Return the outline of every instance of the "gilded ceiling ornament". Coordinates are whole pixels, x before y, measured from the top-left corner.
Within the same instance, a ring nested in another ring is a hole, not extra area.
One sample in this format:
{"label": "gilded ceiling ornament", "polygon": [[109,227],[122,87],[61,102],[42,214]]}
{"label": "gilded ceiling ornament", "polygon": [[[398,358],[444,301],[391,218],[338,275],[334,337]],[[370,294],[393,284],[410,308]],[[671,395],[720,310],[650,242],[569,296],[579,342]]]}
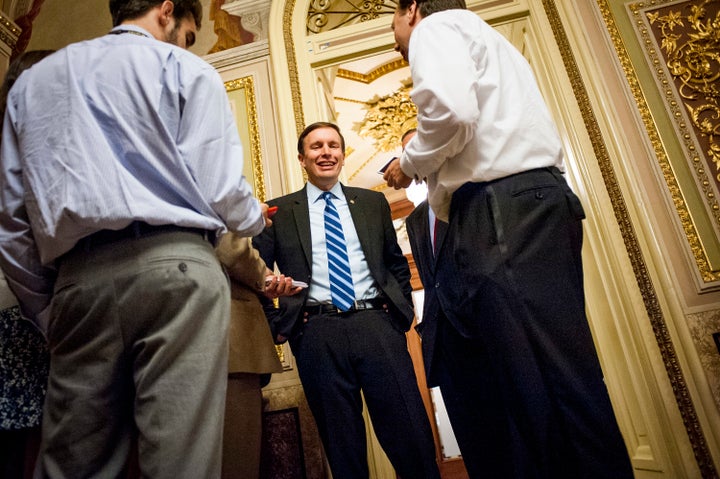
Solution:
{"label": "gilded ceiling ornament", "polygon": [[409,95],[412,85],[408,80],[401,88],[390,94],[382,97],[374,97],[366,102],[364,108],[367,112],[363,120],[353,125],[353,130],[363,137],[373,139],[376,150],[390,152],[400,147],[400,138],[405,131],[417,126],[417,110]]}
{"label": "gilded ceiling ornament", "polygon": [[349,0],[313,0],[309,7],[307,18],[307,30],[308,34],[318,33],[331,30],[352,24],[359,23],[377,18],[383,15],[392,15],[398,5],[396,0],[363,0],[359,1]]}

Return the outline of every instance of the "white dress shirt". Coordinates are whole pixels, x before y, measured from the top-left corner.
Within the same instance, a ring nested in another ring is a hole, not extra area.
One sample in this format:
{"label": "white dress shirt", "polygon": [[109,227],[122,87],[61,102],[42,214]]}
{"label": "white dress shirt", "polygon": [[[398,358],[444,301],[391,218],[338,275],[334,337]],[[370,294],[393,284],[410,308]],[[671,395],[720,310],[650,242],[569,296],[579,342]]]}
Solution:
{"label": "white dress shirt", "polygon": [[401,158],[401,168],[406,175],[428,181],[430,206],[441,220],[447,221],[452,193],[467,181],[482,182],[541,167],[556,166],[562,169],[563,157],[559,135],[536,84],[534,76],[527,61],[512,44],[475,14],[467,10],[454,9],[431,14],[420,22],[412,32],[409,43],[409,61],[413,83],[412,98],[418,109],[418,132],[406,146]]}
{"label": "white dress shirt", "polygon": [[[325,192],[308,182],[306,190],[307,191],[312,243],[312,270],[311,281],[309,286],[307,303],[330,303],[331,299],[325,231],[324,210],[326,201],[320,196]],[[339,181],[329,191],[336,197],[332,200],[338,212],[343,228],[352,275],[355,294],[355,299],[370,299],[378,296],[379,292],[372,277],[363,252],[347,202]]]}

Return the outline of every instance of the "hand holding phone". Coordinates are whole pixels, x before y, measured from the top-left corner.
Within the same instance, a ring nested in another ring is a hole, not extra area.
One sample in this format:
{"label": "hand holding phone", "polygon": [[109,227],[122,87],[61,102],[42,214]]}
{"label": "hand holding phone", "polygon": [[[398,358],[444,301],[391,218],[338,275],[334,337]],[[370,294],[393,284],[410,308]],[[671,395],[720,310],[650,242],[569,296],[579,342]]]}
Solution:
{"label": "hand holding phone", "polygon": [[[300,281],[292,280],[291,286],[294,288],[300,287],[301,288],[306,288],[308,287],[307,283]],[[276,276],[267,276],[265,282],[266,286],[270,285],[275,277]]]}
{"label": "hand holding phone", "polygon": [[389,166],[394,160],[398,159],[398,157],[392,157],[386,164],[377,171],[378,174],[383,175]]}

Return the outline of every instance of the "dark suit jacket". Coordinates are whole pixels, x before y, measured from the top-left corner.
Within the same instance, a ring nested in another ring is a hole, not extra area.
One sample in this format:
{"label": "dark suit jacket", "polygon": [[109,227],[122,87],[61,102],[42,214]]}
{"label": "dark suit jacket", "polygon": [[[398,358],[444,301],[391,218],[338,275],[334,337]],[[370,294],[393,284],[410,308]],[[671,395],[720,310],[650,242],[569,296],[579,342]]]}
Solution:
{"label": "dark suit jacket", "polygon": [[[408,330],[414,317],[411,294],[410,273],[407,261],[398,245],[388,203],[383,194],[366,189],[342,186],[370,272],[382,294],[388,298],[390,311],[397,327],[404,331]],[[282,273],[295,279],[310,284],[312,260],[310,223],[306,187],[298,191],[270,201],[268,205],[279,207],[272,219],[273,224],[262,233],[254,238],[253,243],[268,266],[276,264]],[[279,298],[279,308],[275,309],[271,303],[265,302],[266,313],[274,338],[279,334],[287,338],[293,337],[302,325],[303,308],[307,299],[307,289],[296,295]]]}
{"label": "dark suit jacket", "polygon": [[[425,200],[415,208],[406,219],[406,228],[412,252],[424,289],[423,316],[422,320],[416,328],[422,339],[422,349],[428,386],[432,387],[437,386],[436,382],[433,378],[433,367],[434,348],[436,339],[438,323],[438,316],[441,312],[441,306],[436,293],[435,282],[435,273],[436,259],[432,247],[428,213],[429,204]],[[436,237],[436,247],[440,247],[445,238],[447,223],[440,223],[437,228]]]}

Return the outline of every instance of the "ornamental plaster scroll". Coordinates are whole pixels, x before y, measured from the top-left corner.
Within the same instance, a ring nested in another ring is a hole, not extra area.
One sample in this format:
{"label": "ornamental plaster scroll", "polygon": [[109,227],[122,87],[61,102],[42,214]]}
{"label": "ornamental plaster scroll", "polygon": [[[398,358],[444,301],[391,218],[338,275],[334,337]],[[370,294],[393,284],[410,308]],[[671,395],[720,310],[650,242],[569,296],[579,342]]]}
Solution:
{"label": "ornamental plaster scroll", "polygon": [[245,30],[254,34],[255,41],[263,40],[267,40],[268,36],[268,23],[271,4],[271,0],[235,0],[223,4],[221,8],[230,14],[241,18],[241,22],[242,26]]}

